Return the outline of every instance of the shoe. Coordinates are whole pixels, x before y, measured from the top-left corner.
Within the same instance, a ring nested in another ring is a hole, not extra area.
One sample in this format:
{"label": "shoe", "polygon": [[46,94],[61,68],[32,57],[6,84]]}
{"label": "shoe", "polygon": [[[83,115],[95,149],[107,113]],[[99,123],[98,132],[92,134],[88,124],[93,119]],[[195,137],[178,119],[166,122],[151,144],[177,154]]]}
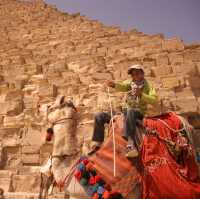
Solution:
{"label": "shoe", "polygon": [[135,158],[139,156],[139,154],[137,150],[133,149],[128,149],[128,153],[127,151],[126,156],[128,158]]}

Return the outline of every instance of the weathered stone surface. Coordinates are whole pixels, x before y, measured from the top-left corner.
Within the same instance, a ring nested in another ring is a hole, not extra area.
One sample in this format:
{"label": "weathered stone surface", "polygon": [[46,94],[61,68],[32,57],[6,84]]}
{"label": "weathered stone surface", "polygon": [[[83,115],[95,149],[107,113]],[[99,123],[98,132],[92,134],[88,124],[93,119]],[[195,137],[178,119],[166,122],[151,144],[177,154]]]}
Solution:
{"label": "weathered stone surface", "polygon": [[[62,94],[72,97],[79,111],[80,124],[92,120],[95,113],[100,110],[109,110],[107,91],[103,85],[106,80],[122,81],[128,78],[127,71],[128,67],[133,64],[142,64],[147,78],[156,88],[162,106],[152,107],[152,113],[157,114],[171,110],[186,114],[191,119],[191,123],[199,129],[199,121],[198,116],[200,109],[200,45],[185,45],[179,38],[166,39],[160,34],[150,36],[136,30],[124,32],[118,28],[108,27],[97,21],[92,21],[78,14],[72,15],[62,13],[41,1],[33,3],[29,2],[8,0],[2,0],[0,8],[0,19],[1,23],[0,36],[0,113],[0,139],[1,143],[0,152],[0,167],[20,171],[13,179],[13,191],[37,192],[39,183],[38,178],[31,169],[35,165],[45,162],[52,150],[52,142],[42,145],[42,139],[48,125],[44,117],[43,105],[53,101],[58,94]],[[82,147],[82,151],[86,150],[90,142],[93,125],[92,123],[79,126],[77,133],[79,147]],[[121,105],[124,93],[115,93],[111,88],[111,99],[115,101],[117,106]],[[9,193],[6,198],[35,198],[36,194],[28,194],[24,193],[13,195]],[[8,179],[0,171],[0,183],[5,181],[5,190],[10,192],[10,173]],[[27,181],[31,181],[29,185],[25,185]]]}
{"label": "weathered stone surface", "polygon": [[40,180],[39,173],[38,174],[24,175],[13,175],[13,179],[12,183],[13,181],[12,187],[13,185],[13,191],[16,192],[27,192],[38,193],[39,191]]}
{"label": "weathered stone surface", "polygon": [[176,39],[166,39],[163,41],[162,46],[163,50],[174,51],[180,50],[184,50],[184,46],[183,42],[179,39],[175,38]]}

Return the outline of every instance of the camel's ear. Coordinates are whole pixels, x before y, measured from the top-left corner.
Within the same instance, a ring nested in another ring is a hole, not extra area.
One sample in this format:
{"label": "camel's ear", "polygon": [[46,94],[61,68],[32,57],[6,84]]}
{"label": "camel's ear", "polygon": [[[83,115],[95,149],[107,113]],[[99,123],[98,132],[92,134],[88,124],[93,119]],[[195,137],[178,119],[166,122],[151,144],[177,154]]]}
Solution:
{"label": "camel's ear", "polygon": [[65,101],[65,96],[61,96],[60,103],[61,106]]}
{"label": "camel's ear", "polygon": [[56,98],[55,105],[55,106],[59,106],[63,104],[65,100],[65,96],[64,95],[60,95]]}

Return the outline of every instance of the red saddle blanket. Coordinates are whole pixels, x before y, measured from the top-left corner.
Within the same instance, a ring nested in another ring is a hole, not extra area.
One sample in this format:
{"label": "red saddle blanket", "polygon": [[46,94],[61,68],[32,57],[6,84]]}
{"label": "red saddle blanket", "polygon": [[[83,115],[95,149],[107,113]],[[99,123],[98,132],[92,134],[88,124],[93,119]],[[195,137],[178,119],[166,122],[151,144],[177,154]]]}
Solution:
{"label": "red saddle blanket", "polygon": [[[89,159],[100,176],[115,190],[116,190],[125,196],[132,190],[137,183],[142,182],[143,188],[142,198],[147,199],[200,199],[200,185],[197,181],[198,177],[198,167],[195,161],[194,151],[191,145],[187,147],[191,149],[181,155],[182,161],[181,163],[177,163],[177,159],[173,156],[165,142],[157,137],[144,135],[141,152],[141,164],[143,169],[139,172],[133,164],[125,157],[126,149],[126,141],[121,137],[123,126],[122,116],[117,116],[114,123],[116,150],[116,176],[114,176],[114,159],[112,129],[110,129],[111,135],[105,142],[96,154],[92,155]],[[162,138],[169,139],[176,143],[178,138],[178,132],[172,131],[157,118],[149,118],[144,120],[144,126],[156,130]],[[159,117],[163,121],[174,130],[180,129],[181,123],[180,119],[174,113],[169,113]]]}
{"label": "red saddle blanket", "polygon": [[112,190],[115,190],[119,192],[124,196],[125,196],[131,191],[132,191],[135,186],[140,180],[140,175],[137,170],[135,166],[127,159],[125,155],[126,153],[126,149],[127,141],[124,140],[121,135],[122,135],[123,124],[122,117],[118,116],[119,117],[115,117],[114,127],[115,137],[115,142],[116,146],[115,153],[116,151],[115,158],[116,156],[115,164],[116,170],[116,174],[114,177],[114,160],[113,143],[112,128],[110,128],[110,134],[109,138],[105,141],[101,148],[93,155],[88,159],[93,163],[93,167],[97,170],[98,174],[112,187]]}

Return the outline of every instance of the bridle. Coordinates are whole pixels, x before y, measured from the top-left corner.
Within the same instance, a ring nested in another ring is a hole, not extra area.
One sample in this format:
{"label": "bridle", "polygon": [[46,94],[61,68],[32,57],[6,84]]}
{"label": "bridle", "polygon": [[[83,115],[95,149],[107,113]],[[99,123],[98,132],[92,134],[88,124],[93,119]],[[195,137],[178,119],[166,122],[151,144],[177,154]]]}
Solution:
{"label": "bridle", "polygon": [[64,124],[67,120],[74,119],[71,117],[66,117],[59,119],[54,122],[50,122],[48,119],[48,117],[49,113],[50,113],[56,110],[57,109],[61,109],[67,106],[67,107],[71,107],[72,108],[76,111],[77,111],[75,107],[72,102],[66,102],[58,106],[56,106],[52,108],[49,106],[47,106],[47,112],[46,119],[47,123],[50,123],[51,124],[51,128],[53,128],[55,125],[60,124]]}

